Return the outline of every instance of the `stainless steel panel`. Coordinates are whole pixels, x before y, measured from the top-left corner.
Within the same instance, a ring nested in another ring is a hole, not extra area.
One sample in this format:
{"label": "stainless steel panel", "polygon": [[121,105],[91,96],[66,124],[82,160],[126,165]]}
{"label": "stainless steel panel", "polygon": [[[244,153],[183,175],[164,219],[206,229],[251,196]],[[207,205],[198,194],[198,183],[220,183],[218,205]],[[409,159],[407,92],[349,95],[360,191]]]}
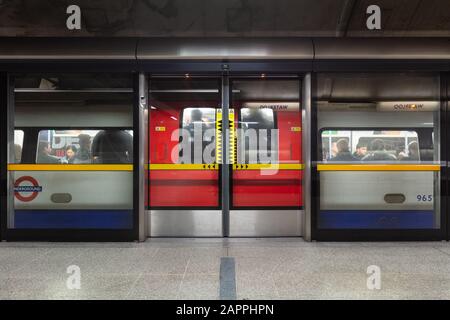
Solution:
{"label": "stainless steel panel", "polygon": [[302,236],[302,222],[304,213],[303,210],[230,210],[230,237],[269,237],[298,236]]}
{"label": "stainless steel panel", "polygon": [[148,218],[148,229],[149,227],[151,237],[222,237],[222,210],[152,210],[147,212]]}
{"label": "stainless steel panel", "polygon": [[20,60],[24,59],[29,60],[135,60],[136,39],[112,38],[109,39],[103,38],[14,38],[1,38],[0,43],[0,60]]}
{"label": "stainless steel panel", "polygon": [[175,59],[276,59],[313,59],[313,49],[311,40],[306,38],[289,39],[283,38],[178,38],[147,38],[139,41],[137,51],[137,60],[144,60]]}
{"label": "stainless steel panel", "polygon": [[[7,163],[15,163],[15,144],[14,140],[15,114],[15,103],[14,86],[14,82],[11,77],[8,77],[7,107],[7,110],[2,112],[7,112],[7,139],[8,143],[7,148]],[[14,228],[15,221],[14,220],[14,202],[15,198],[14,193],[14,172],[9,171],[7,175],[7,228]]]}
{"label": "stainless steel panel", "polygon": [[312,216],[311,207],[311,159],[311,106],[311,74],[306,74],[302,82],[302,157],[304,165],[302,183],[303,205],[304,209],[302,234],[304,235],[305,240],[311,241],[311,233],[312,223],[311,214]]}
{"label": "stainless steel panel", "polygon": [[139,227],[139,241],[145,241],[146,237],[148,233],[147,228],[147,216],[145,213],[145,202],[147,190],[147,182],[146,175],[147,177],[146,165],[148,162],[148,136],[147,138],[148,130],[148,83],[145,74],[141,73],[139,75],[139,99],[138,110],[134,110],[138,113],[138,136],[135,138],[139,139],[139,150],[138,179],[139,193],[138,197]]}
{"label": "stainless steel panel", "polygon": [[372,59],[376,60],[389,59],[450,59],[450,39],[412,38],[358,38],[314,38],[315,60],[330,59]]}
{"label": "stainless steel panel", "polygon": [[229,234],[229,228],[230,230],[229,222],[230,200],[230,190],[229,186],[230,182],[230,168],[229,164],[230,154],[230,144],[229,119],[230,97],[230,84],[228,75],[223,75],[222,78],[222,137],[221,137],[223,146],[222,147],[221,187],[222,213],[222,223],[223,235],[228,238]]}
{"label": "stainless steel panel", "polygon": [[0,39],[0,60],[130,60],[145,60],[206,59],[294,59],[298,60],[353,59],[450,59],[450,40],[439,38],[313,38],[160,38],[159,37],[142,39],[124,38],[31,38],[9,37]]}

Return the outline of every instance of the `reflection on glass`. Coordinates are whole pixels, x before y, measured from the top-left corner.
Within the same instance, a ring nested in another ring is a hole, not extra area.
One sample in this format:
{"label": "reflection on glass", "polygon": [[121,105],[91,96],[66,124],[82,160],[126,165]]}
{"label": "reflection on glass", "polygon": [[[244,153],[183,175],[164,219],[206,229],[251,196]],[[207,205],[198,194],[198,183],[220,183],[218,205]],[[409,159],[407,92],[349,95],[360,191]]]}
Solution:
{"label": "reflection on glass", "polygon": [[301,130],[301,115],[299,97],[300,81],[296,79],[275,79],[267,76],[263,79],[237,79],[232,81],[232,105],[234,109],[235,116],[237,163],[233,166],[231,204],[232,208],[247,208],[265,210],[278,210],[297,209],[302,206],[302,172],[301,155],[302,151]]}
{"label": "reflection on glass", "polygon": [[[8,204],[7,227],[13,229],[133,229],[133,169],[129,164],[133,164],[133,108],[132,77],[128,75],[112,74],[75,74],[41,74],[15,75],[14,118],[14,152],[9,154],[9,164],[8,187],[12,196]],[[103,164],[115,164],[110,167]]]}
{"label": "reflection on glass", "polygon": [[319,199],[320,204],[317,222],[318,229],[439,229],[441,224],[440,205],[440,114],[439,92],[440,84],[439,75],[426,73],[422,74],[407,73],[389,74],[384,73],[360,74],[338,73],[340,74],[319,74],[317,90],[314,94],[314,104],[317,111],[318,133],[318,155],[317,153],[320,192]]}
{"label": "reflection on glass", "polygon": [[24,131],[22,130],[14,130],[14,163],[21,163],[23,146],[24,136]]}
{"label": "reflection on glass", "polygon": [[215,165],[216,159],[216,115],[220,108],[219,82],[215,79],[199,78],[192,76],[180,78],[155,78],[150,81],[149,112],[149,189],[147,205],[152,208],[169,209],[191,209],[218,208],[220,192],[219,185],[219,166]]}

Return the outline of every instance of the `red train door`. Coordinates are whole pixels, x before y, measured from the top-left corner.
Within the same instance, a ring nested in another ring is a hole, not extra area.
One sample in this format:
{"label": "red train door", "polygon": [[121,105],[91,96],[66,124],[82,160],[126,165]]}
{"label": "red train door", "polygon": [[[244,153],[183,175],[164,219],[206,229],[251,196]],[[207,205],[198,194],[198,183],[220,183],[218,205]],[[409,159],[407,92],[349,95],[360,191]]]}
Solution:
{"label": "red train door", "polygon": [[187,75],[181,77],[149,78],[149,168],[148,173],[149,193],[147,206],[150,214],[150,236],[222,236],[222,216],[220,178],[220,167],[216,157],[216,146],[219,142],[216,138],[216,119],[221,109],[220,78],[205,78]]}
{"label": "red train door", "polygon": [[296,78],[272,78],[264,76],[249,78],[235,78],[231,80],[231,106],[234,111],[234,125],[236,129],[236,137],[233,142],[236,153],[230,176],[230,195],[229,236],[297,236],[301,235],[302,211],[302,148],[301,133],[302,124],[300,102],[300,80]]}

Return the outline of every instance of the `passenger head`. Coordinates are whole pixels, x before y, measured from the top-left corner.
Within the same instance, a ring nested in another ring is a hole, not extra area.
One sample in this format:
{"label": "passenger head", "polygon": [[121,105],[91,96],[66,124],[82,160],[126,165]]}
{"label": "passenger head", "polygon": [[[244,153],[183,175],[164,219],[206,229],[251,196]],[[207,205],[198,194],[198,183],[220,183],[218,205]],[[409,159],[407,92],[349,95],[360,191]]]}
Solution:
{"label": "passenger head", "polygon": [[338,153],[349,152],[349,144],[347,140],[345,139],[341,139],[336,142],[337,151]]}
{"label": "passenger head", "polygon": [[373,151],[383,151],[385,149],[384,142],[380,139],[376,139],[372,141],[370,145],[370,150]]}
{"label": "passenger head", "polygon": [[80,149],[90,149],[91,141],[91,139],[89,135],[87,134],[82,134],[78,135],[79,142],[78,140],[78,142],[80,146]]}
{"label": "passenger head", "polygon": [[409,157],[412,158],[416,158],[418,159],[419,154],[419,150],[418,143],[415,141],[408,143],[408,149]]}
{"label": "passenger head", "polygon": [[74,145],[70,145],[65,148],[65,154],[67,158],[68,159],[72,159],[74,158],[77,151],[77,149]]}
{"label": "passenger head", "polygon": [[191,122],[201,122],[202,120],[202,114],[201,110],[197,109],[194,109],[191,113]]}
{"label": "passenger head", "polygon": [[356,147],[356,154],[359,156],[365,156],[367,153],[367,146],[361,143],[358,143]]}
{"label": "passenger head", "polygon": [[47,141],[40,141],[38,147],[38,153],[41,154],[47,154],[47,155],[51,153],[52,149],[51,150],[50,143]]}

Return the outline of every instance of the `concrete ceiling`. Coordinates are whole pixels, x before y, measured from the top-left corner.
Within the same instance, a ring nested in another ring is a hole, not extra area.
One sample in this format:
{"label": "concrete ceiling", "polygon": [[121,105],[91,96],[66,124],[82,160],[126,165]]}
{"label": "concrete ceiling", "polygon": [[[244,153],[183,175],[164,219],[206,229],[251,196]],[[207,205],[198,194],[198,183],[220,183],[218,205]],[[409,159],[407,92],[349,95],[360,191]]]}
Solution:
{"label": "concrete ceiling", "polygon": [[[119,36],[123,37],[182,36],[228,36],[233,37],[284,36],[378,37],[399,36],[450,37],[450,0],[113,0],[0,0],[0,36]],[[82,31],[70,31],[66,29],[66,7],[71,4],[78,4],[82,10]],[[372,4],[378,4],[382,10],[382,31],[370,31],[366,29],[366,8]]]}

